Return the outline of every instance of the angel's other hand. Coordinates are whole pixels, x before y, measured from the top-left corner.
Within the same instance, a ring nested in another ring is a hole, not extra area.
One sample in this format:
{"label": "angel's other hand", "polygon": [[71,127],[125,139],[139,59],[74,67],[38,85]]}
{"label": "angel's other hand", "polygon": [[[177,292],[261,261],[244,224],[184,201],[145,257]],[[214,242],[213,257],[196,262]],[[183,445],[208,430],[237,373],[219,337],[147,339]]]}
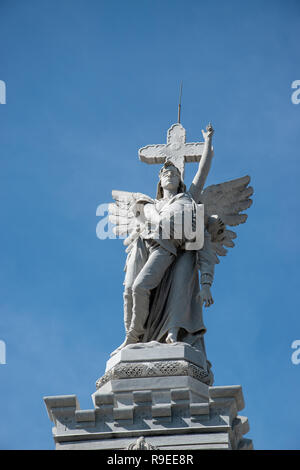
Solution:
{"label": "angel's other hand", "polygon": [[207,307],[211,306],[214,302],[210,289],[210,286],[207,284],[203,284],[202,287],[200,294],[202,301],[202,303],[205,303],[205,307]]}

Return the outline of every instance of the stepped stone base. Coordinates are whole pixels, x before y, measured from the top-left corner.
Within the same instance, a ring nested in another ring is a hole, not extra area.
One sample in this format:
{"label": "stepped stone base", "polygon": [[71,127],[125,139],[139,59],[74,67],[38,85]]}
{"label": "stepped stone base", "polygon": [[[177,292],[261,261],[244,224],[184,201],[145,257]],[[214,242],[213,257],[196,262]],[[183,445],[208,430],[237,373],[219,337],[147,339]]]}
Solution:
{"label": "stepped stone base", "polygon": [[152,342],[150,343],[128,346],[108,361],[105,374],[97,382],[97,391],[92,395],[94,408],[90,410],[81,410],[75,395],[44,397],[50,419],[54,423],[53,432],[56,449],[104,449],[108,450],[141,449],[179,450],[206,449],[252,449],[252,441],[243,437],[249,430],[247,417],[239,416],[237,412],[245,408],[241,386],[208,386],[213,376],[201,356],[201,352],[186,344],[180,343],[169,345]]}

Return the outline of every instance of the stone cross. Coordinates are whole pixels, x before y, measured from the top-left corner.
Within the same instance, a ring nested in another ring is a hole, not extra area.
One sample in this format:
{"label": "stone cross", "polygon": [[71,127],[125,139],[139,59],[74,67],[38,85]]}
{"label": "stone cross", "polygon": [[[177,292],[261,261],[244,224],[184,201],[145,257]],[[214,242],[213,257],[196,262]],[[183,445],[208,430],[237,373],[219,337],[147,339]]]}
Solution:
{"label": "stone cross", "polygon": [[180,123],[175,123],[168,129],[167,138],[167,144],[149,145],[139,149],[139,159],[144,162],[150,164],[159,164],[170,161],[179,169],[182,175],[182,180],[184,177],[184,166],[185,162],[199,162],[203,152],[204,142],[190,143],[186,143],[186,132],[184,128]]}

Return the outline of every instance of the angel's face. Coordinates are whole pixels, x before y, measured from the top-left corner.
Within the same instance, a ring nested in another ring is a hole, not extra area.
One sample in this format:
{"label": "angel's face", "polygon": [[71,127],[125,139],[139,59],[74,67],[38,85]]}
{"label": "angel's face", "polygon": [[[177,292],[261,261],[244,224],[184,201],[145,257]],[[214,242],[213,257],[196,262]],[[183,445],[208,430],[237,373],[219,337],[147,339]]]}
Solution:
{"label": "angel's face", "polygon": [[172,165],[165,167],[161,170],[160,177],[160,179],[161,185],[163,189],[176,190],[179,186],[180,180],[180,176],[178,171],[176,167]]}

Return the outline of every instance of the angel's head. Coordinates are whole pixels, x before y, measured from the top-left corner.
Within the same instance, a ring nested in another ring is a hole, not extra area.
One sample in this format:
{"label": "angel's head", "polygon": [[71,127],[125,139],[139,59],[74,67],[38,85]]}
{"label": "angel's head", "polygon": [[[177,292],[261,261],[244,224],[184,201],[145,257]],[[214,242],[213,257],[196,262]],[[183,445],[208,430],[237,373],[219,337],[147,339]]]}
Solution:
{"label": "angel's head", "polygon": [[160,170],[159,175],[159,181],[157,189],[157,194],[156,198],[159,199],[163,198],[163,193],[164,189],[175,191],[178,193],[185,192],[186,188],[182,180],[181,173],[177,167],[171,162],[167,161]]}

